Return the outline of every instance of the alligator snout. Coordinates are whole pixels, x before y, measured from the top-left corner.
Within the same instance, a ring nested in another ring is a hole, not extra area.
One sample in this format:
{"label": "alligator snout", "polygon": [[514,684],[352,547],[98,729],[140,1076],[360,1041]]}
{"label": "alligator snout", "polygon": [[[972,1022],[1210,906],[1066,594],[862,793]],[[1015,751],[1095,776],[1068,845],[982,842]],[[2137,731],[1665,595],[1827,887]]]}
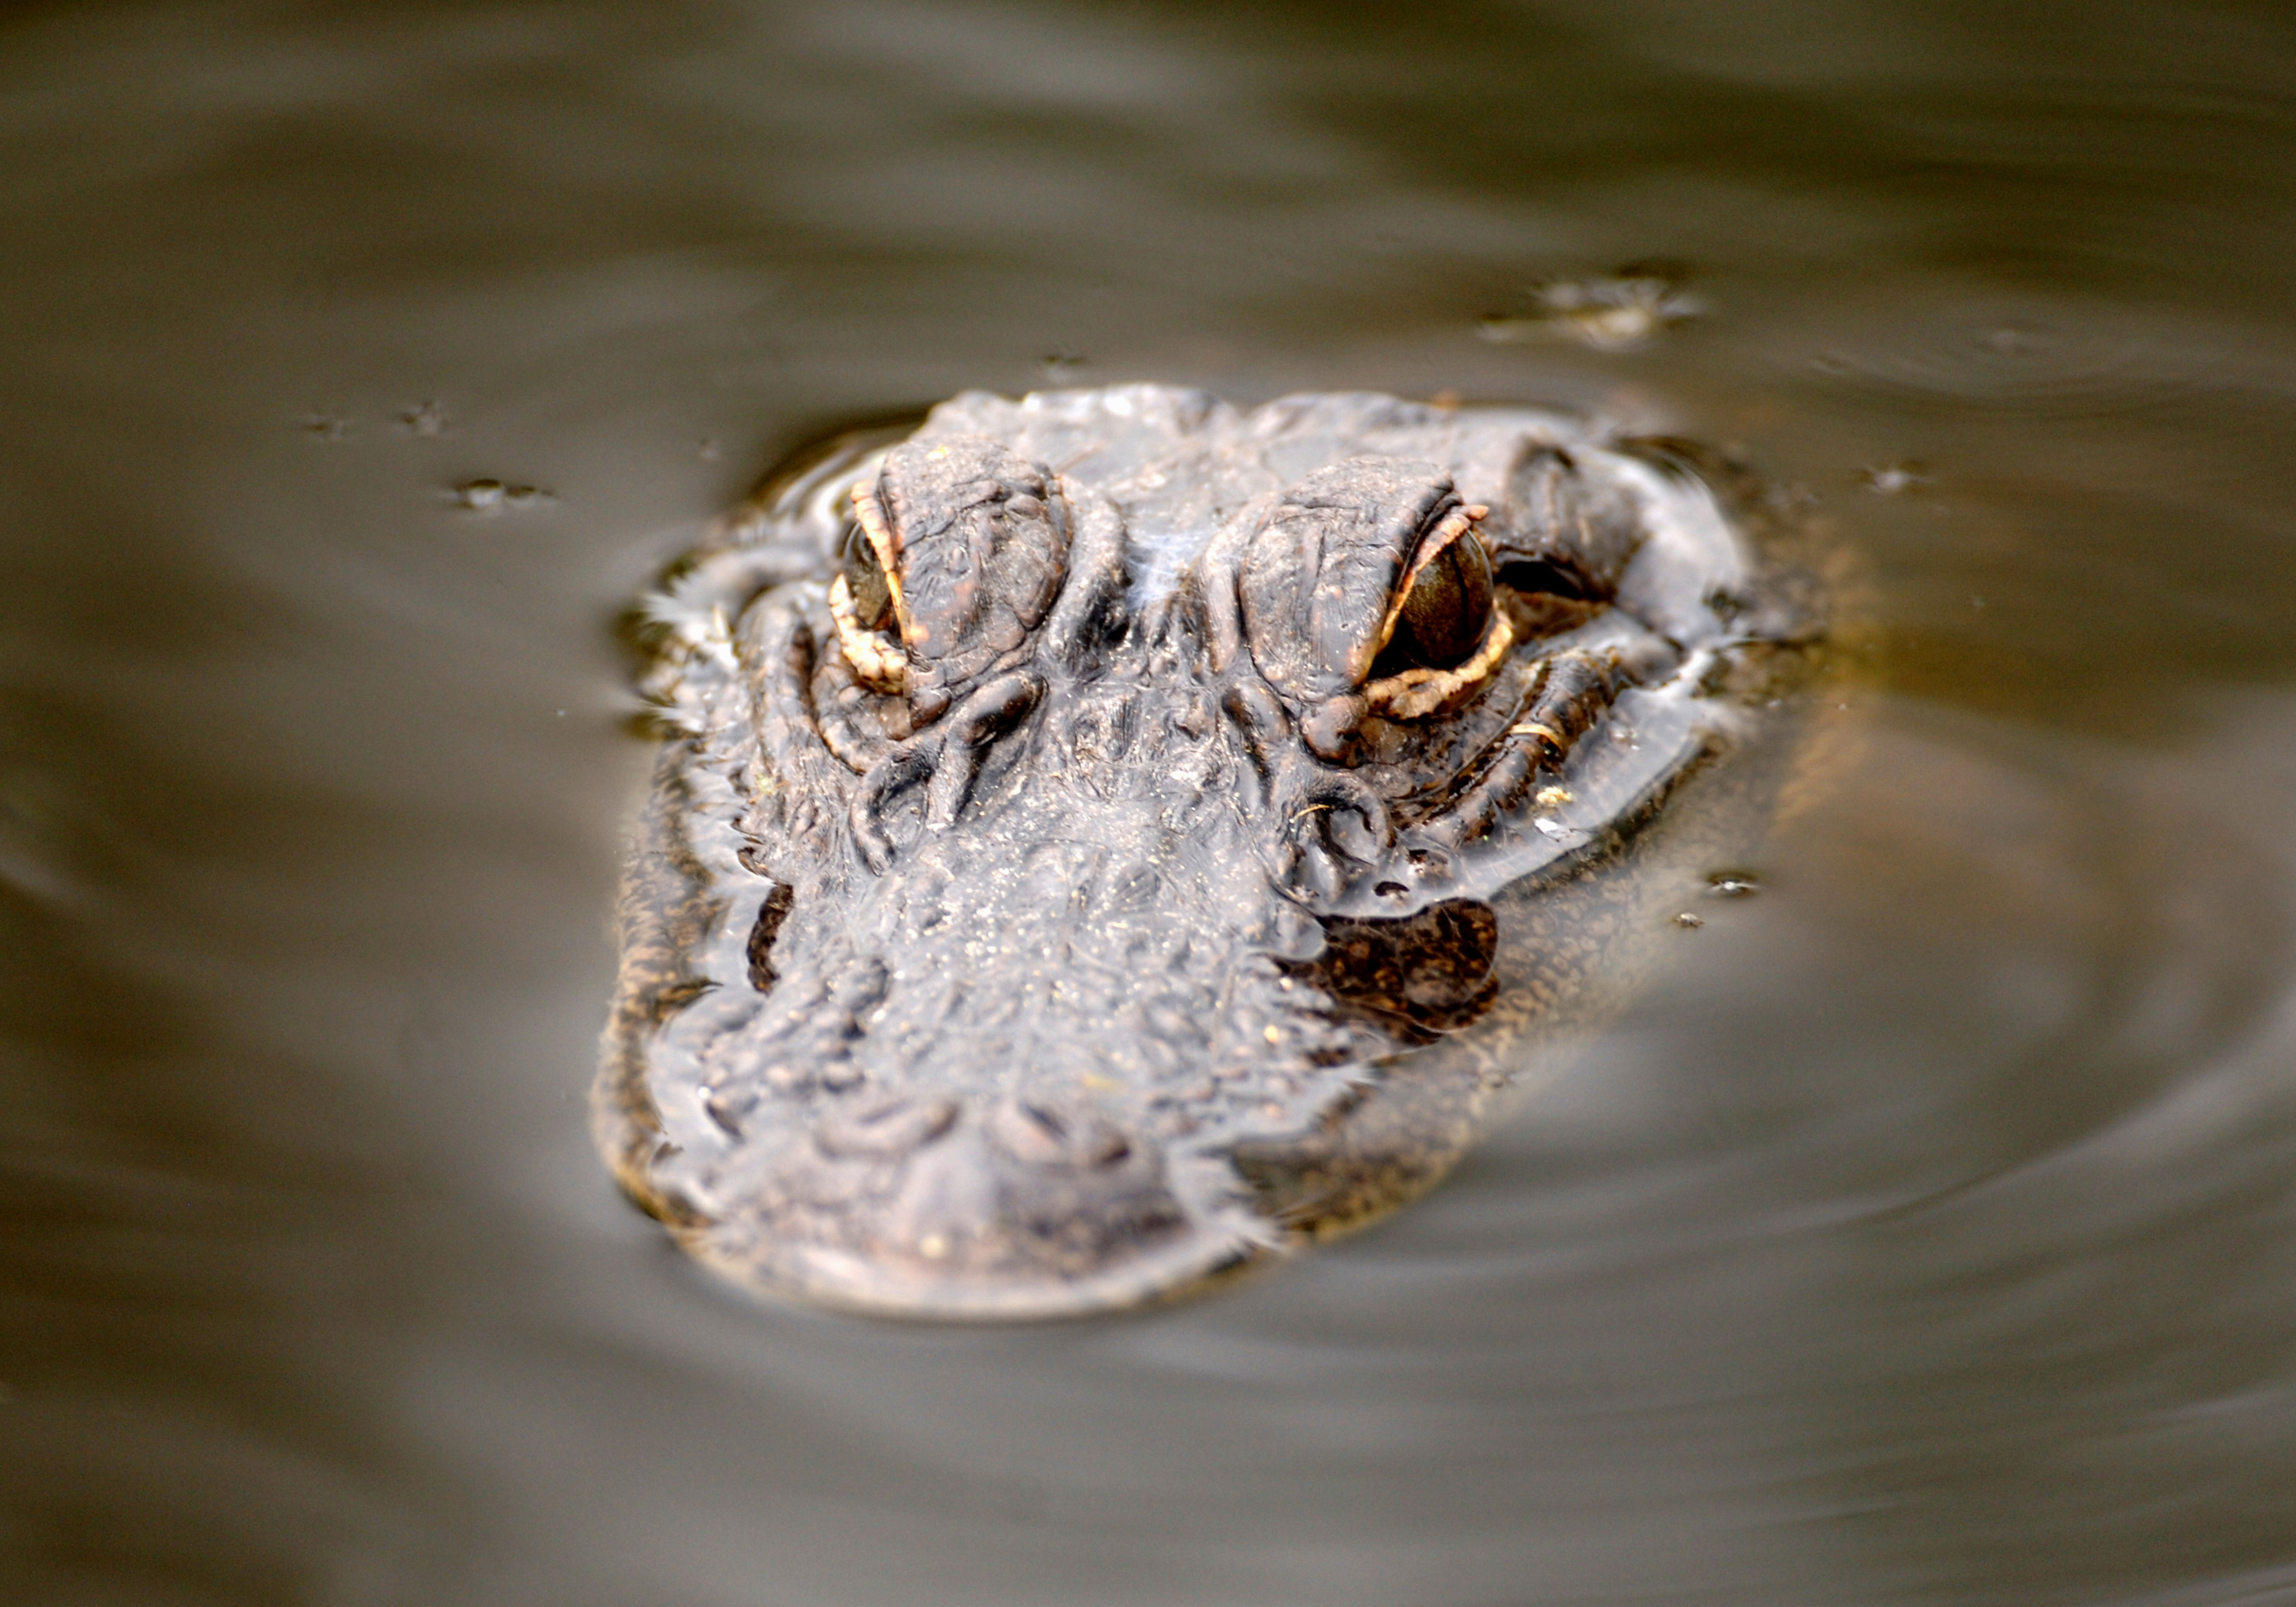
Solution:
{"label": "alligator snout", "polygon": [[858,1095],[828,1108],[813,1127],[810,1147],[789,1158],[775,1196],[808,1204],[811,1232],[775,1245],[776,1275],[802,1282],[817,1300],[883,1314],[947,1316],[955,1302],[982,1315],[1020,1316],[1133,1303],[1152,1291],[1204,1275],[1242,1256],[1252,1236],[1246,1223],[1208,1222],[1178,1199],[1163,1148],[1079,1092],[1027,1090],[986,1100],[918,1090]]}

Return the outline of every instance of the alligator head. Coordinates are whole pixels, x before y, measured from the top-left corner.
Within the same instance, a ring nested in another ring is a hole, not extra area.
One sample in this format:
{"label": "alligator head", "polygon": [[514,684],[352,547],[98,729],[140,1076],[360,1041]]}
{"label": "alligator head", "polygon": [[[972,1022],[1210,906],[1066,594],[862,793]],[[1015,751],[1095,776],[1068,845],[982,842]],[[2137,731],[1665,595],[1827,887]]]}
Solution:
{"label": "alligator head", "polygon": [[[1190,394],[1135,388],[1020,405],[964,398],[811,507],[837,517],[832,571],[743,592],[691,634],[669,699],[682,719],[632,872],[623,1005],[610,1033],[601,1114],[626,1182],[708,1260],[754,1283],[828,1303],[925,1316],[1047,1315],[1122,1305],[1193,1284],[1265,1254],[1318,1209],[1318,1190],[1254,1191],[1245,1160],[1341,1128],[1400,1054],[1473,1023],[1494,996],[1495,890],[1581,854],[1653,797],[1703,746],[1698,665],[1731,639],[1726,594],[1745,560],[1702,487],[1532,414],[1471,419],[1378,398],[1313,398],[1242,417]],[[1072,439],[1163,408],[1150,449]]]}

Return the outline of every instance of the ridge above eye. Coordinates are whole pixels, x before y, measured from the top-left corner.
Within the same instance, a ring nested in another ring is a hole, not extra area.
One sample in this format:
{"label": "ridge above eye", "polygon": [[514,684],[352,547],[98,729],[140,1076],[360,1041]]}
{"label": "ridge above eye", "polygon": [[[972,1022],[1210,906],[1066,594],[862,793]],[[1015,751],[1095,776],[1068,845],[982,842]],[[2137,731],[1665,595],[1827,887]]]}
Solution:
{"label": "ridge above eye", "polygon": [[849,494],[854,520],[828,599],[840,653],[860,684],[880,693],[906,695],[915,720],[931,719],[982,677],[1013,665],[1052,609],[1066,574],[1074,515],[1058,479],[1049,469],[983,437],[954,436],[904,443],[889,450],[877,471],[855,484]]}
{"label": "ridge above eye", "polygon": [[1256,666],[1278,693],[1301,709],[1342,700],[1358,709],[1414,718],[1459,702],[1494,673],[1507,650],[1505,619],[1497,608],[1489,556],[1474,528],[1488,509],[1463,504],[1447,472],[1431,462],[1366,455],[1324,466],[1295,483],[1266,512],[1246,538],[1236,574],[1242,622]]}

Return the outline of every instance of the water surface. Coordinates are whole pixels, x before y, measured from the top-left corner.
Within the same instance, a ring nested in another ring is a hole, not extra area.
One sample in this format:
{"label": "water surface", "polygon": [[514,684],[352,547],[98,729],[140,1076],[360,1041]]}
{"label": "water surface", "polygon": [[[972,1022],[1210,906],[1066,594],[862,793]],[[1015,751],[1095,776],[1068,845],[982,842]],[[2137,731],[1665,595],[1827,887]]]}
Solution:
{"label": "water surface", "polygon": [[[2287,486],[2296,430],[2296,26],[2267,4],[994,5],[20,6],[0,35],[0,1595],[33,1603],[2267,1603],[2296,1595],[2296,512]],[[1763,854],[1759,897],[1712,903],[1628,1016],[1568,1063],[1439,1195],[1362,1237],[1210,1303],[1097,1324],[973,1333],[897,1328],[753,1306],[693,1271],[610,1191],[584,1132],[618,836],[644,776],[611,623],[622,603],[788,447],[958,390],[1139,378],[1206,385],[1244,403],[1308,387],[1564,401],[1733,444],[1833,525],[1863,565],[1852,742]],[[1483,337],[1537,315],[1540,285],[1664,263],[1703,309],[1636,350]],[[549,494],[489,516],[455,500],[477,478]]]}

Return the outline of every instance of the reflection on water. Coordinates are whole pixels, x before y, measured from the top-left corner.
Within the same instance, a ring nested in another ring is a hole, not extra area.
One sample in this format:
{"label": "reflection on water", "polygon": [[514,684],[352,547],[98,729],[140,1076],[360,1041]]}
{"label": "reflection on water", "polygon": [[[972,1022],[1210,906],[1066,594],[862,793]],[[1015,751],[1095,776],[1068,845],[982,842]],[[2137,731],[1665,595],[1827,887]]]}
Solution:
{"label": "reflection on water", "polygon": [[[591,6],[259,12],[161,4],[21,11],[0,25],[0,954],[6,955],[0,1258],[0,1594],[26,1602],[284,1603],[2267,1601],[2296,1592],[2296,1005],[2290,417],[2288,22],[2262,5],[1417,7]],[[1248,401],[1296,387],[1567,399],[1741,445],[1857,545],[1868,579],[1855,750],[1764,856],[1758,895],[1704,904],[1656,987],[1431,1200],[1372,1234],[1212,1303],[1103,1324],[975,1334],[892,1329],[746,1306],[692,1274],[601,1182],[583,1133],[617,836],[643,772],[609,625],[619,604],[787,444],[976,384],[1021,390],[1047,375],[1199,382]],[[1542,293],[1651,260],[1686,265],[1700,310],[1633,348],[1480,338]]]}

